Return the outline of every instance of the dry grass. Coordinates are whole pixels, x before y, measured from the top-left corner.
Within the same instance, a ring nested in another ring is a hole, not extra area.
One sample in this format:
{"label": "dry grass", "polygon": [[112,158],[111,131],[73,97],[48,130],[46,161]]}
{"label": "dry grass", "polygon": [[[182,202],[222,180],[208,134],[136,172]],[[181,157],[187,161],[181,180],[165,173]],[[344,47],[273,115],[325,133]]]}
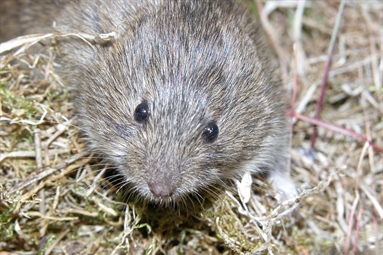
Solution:
{"label": "dry grass", "polygon": [[[258,193],[253,195],[246,209],[241,205],[236,195],[229,193],[198,214],[190,216],[177,211],[173,212],[122,203],[119,194],[105,184],[101,175],[103,168],[85,150],[77,128],[69,95],[54,72],[52,50],[45,54],[29,55],[20,50],[15,54],[2,54],[0,60],[0,255],[23,254],[311,254],[383,254],[383,154],[353,137],[319,127],[315,153],[310,153],[311,124],[303,121],[294,121],[292,140],[292,174],[302,193],[298,200],[277,206],[270,191],[257,184]],[[383,147],[383,87],[382,82],[383,60],[383,2],[371,1],[347,1],[334,49],[325,100],[321,115],[323,121],[364,135],[378,146]],[[262,3],[267,17],[266,30],[275,32],[273,41],[281,66],[283,79],[288,89],[297,88],[296,112],[313,117],[327,58],[330,41],[340,2],[330,1],[306,1],[306,7],[299,12],[298,1],[279,1]],[[296,68],[294,64],[293,41],[296,41]],[[292,213],[288,213],[298,202],[300,206]],[[23,59],[17,63],[13,59]],[[294,83],[295,72],[298,78]]]}

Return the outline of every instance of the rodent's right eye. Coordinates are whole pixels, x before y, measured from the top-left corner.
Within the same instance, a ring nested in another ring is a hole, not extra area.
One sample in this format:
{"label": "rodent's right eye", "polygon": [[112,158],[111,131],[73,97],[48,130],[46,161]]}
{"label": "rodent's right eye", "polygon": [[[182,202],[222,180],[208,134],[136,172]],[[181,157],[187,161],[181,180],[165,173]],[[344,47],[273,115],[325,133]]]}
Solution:
{"label": "rodent's right eye", "polygon": [[145,123],[148,119],[150,114],[149,109],[148,103],[144,101],[145,102],[140,103],[136,108],[134,112],[134,118],[137,122],[141,123]]}
{"label": "rodent's right eye", "polygon": [[216,123],[212,121],[213,122],[209,122],[205,128],[202,134],[203,140],[204,138],[205,142],[210,143],[214,142],[217,138],[218,137],[219,129]]}

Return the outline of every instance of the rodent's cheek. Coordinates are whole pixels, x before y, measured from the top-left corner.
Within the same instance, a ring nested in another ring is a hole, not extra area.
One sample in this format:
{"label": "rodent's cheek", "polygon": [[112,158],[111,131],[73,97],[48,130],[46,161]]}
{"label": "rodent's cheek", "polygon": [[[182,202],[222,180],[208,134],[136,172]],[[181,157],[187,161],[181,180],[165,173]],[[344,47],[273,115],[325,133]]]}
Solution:
{"label": "rodent's cheek", "polygon": [[113,133],[109,132],[105,132],[99,133],[88,134],[88,139],[90,143],[91,150],[103,156],[104,160],[105,159],[114,166],[118,166],[124,163],[126,159],[129,152],[129,145],[126,140],[119,136],[117,136]]}
{"label": "rodent's cheek", "polygon": [[133,137],[137,136],[137,127],[133,127],[132,125],[122,124],[115,124],[114,127],[115,127],[114,129],[113,136],[115,136],[117,140],[121,140],[120,143],[129,142]]}

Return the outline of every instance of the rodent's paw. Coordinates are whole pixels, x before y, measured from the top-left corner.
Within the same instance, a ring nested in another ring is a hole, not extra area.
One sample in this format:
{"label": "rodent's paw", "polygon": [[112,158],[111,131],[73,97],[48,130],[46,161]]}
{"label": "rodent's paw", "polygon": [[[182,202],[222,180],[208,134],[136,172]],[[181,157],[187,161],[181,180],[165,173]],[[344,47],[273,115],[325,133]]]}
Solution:
{"label": "rodent's paw", "polygon": [[293,198],[297,197],[298,194],[297,189],[295,184],[291,178],[288,173],[286,173],[275,171],[269,177],[269,181],[272,185],[276,194],[275,198],[281,203],[287,200],[293,199]]}

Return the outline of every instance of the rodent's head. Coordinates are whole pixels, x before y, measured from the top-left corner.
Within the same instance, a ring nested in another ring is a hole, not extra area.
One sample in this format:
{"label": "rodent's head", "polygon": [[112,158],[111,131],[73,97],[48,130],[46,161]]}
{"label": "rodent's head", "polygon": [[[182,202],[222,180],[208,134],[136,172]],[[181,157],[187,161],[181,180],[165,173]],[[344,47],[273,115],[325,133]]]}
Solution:
{"label": "rodent's head", "polygon": [[126,27],[123,34],[110,45],[96,47],[97,54],[79,74],[77,79],[82,81],[74,90],[80,120],[89,139],[91,149],[101,154],[114,165],[122,176],[120,182],[132,186],[135,192],[146,200],[163,203],[179,201],[189,194],[197,195],[204,190],[214,192],[215,187],[228,179],[238,178],[245,170],[245,165],[256,157],[261,161],[266,161],[264,152],[271,138],[284,132],[284,122],[281,101],[276,88],[265,72],[265,65],[261,57],[257,42],[248,32],[254,27],[232,10],[209,6],[214,10],[187,10],[183,8],[170,12],[167,8],[157,10],[148,18],[139,19],[132,27]]}

